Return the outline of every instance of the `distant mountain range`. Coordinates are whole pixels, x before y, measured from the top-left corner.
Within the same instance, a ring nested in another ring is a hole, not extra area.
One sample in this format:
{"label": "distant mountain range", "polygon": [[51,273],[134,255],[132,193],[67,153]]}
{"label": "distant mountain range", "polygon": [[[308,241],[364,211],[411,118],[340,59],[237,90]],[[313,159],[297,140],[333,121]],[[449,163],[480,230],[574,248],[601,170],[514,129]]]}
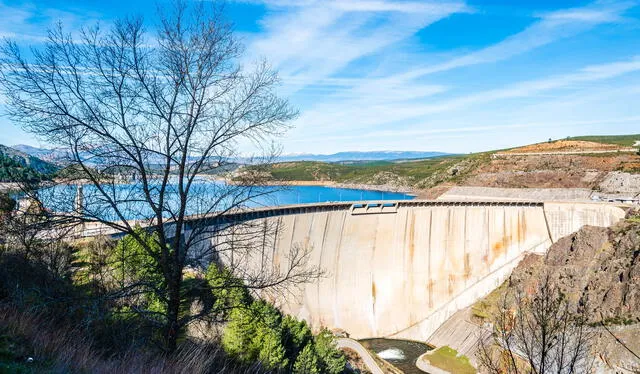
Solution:
{"label": "distant mountain range", "polygon": [[[364,152],[348,151],[331,154],[294,154],[282,155],[276,159],[281,162],[306,161],[337,162],[348,161],[387,161],[413,159],[422,159],[449,155],[450,154],[441,152],[407,151],[376,151]],[[51,163],[58,164],[62,163],[66,153],[62,150],[40,148],[27,145],[16,145],[11,148]],[[248,162],[248,160],[237,160],[241,163]]]}
{"label": "distant mountain range", "polygon": [[411,159],[422,159],[449,155],[448,153],[438,152],[408,151],[381,151],[359,152],[342,152],[331,154],[291,154],[278,157],[278,161],[286,162],[299,161],[316,161],[329,162],[352,161],[387,161]]}
{"label": "distant mountain range", "polygon": [[65,163],[63,161],[67,153],[63,150],[43,148],[40,148],[27,145],[20,144],[10,147],[19,151],[29,155],[51,163],[60,165]]}

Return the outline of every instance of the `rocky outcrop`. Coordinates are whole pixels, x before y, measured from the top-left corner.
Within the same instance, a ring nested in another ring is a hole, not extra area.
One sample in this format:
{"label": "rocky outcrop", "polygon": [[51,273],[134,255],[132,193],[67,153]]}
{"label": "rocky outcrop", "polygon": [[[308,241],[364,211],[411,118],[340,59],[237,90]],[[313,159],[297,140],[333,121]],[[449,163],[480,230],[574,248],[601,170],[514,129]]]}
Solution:
{"label": "rocky outcrop", "polygon": [[640,193],[640,174],[634,174],[616,171],[608,174],[599,185],[599,190],[606,193],[627,194],[632,197]]}
{"label": "rocky outcrop", "polygon": [[512,274],[512,280],[532,286],[542,274],[550,274],[560,289],[576,306],[581,298],[587,300],[589,322],[596,323],[603,322],[614,325],[635,323],[640,322],[640,222],[636,219],[628,219],[610,228],[586,226],[575,233],[558,240],[549,250],[545,256],[529,255]]}

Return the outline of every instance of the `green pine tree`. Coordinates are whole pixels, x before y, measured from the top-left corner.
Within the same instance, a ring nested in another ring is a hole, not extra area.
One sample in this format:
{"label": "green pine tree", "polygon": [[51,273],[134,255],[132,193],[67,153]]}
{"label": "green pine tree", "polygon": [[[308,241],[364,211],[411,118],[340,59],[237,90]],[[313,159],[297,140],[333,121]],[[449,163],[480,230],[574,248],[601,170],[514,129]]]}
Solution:
{"label": "green pine tree", "polygon": [[302,351],[298,356],[295,362],[293,369],[293,374],[318,374],[322,371],[320,371],[318,356],[314,348],[313,344],[307,344]]}
{"label": "green pine tree", "polygon": [[307,343],[311,341],[313,335],[307,324],[304,320],[299,321],[294,317],[287,315],[282,319],[283,341],[289,357],[295,357],[300,353]]}
{"label": "green pine tree", "polygon": [[315,348],[321,363],[323,373],[334,374],[338,374],[343,372],[346,364],[346,358],[337,348],[332,334],[328,329],[324,329],[314,338]]}
{"label": "green pine tree", "polygon": [[252,300],[248,290],[244,286],[241,280],[235,277],[228,268],[224,268],[220,269],[216,264],[211,264],[207,270],[206,279],[209,285],[214,299],[213,312],[222,314],[224,317],[228,317],[231,310],[241,307],[247,307],[251,304]]}

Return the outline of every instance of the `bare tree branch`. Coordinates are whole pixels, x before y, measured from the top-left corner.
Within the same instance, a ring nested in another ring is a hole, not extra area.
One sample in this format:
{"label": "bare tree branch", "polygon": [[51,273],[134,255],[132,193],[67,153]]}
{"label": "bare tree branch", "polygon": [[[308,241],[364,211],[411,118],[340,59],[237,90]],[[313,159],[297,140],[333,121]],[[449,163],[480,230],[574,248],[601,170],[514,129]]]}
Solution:
{"label": "bare tree branch", "polygon": [[[231,222],[219,227],[188,218],[194,215],[220,216],[245,209],[266,192],[258,187],[259,179],[244,178],[243,185],[212,183],[202,176],[220,175],[238,156],[237,143],[247,141],[262,144],[287,130],[289,121],[297,115],[288,102],[275,94],[279,77],[264,61],[251,70],[243,68],[239,63],[243,48],[237,41],[217,2],[193,4],[177,0],[172,7],[160,9],[160,21],[155,34],[148,35],[140,18],[128,18],[117,21],[110,30],[104,31],[98,27],[84,28],[76,41],[58,25],[50,31],[44,48],[32,49],[29,58],[23,56],[17,44],[8,41],[0,48],[0,79],[10,118],[51,145],[66,150],[69,175],[27,194],[47,208],[52,221],[104,225],[136,239],[154,259],[163,279],[161,287],[138,284],[138,288],[152,289],[166,305],[164,329],[167,349],[173,350],[179,334],[190,321],[201,316],[181,316],[185,268],[201,268],[214,259],[229,258],[228,253],[235,253],[233,267],[249,288],[277,290],[316,277],[318,272],[304,269],[306,250],[299,248],[291,252],[286,269],[267,271],[257,274],[243,269],[239,259],[249,260],[251,251],[263,251],[277,231],[272,227],[246,222]],[[158,252],[136,232],[135,224],[141,224],[156,233]],[[77,185],[83,185],[82,206],[73,205]],[[141,315],[157,318],[157,312],[136,308]],[[229,233],[234,230],[241,243],[229,244]],[[134,285],[126,285],[121,295],[132,296]]]}

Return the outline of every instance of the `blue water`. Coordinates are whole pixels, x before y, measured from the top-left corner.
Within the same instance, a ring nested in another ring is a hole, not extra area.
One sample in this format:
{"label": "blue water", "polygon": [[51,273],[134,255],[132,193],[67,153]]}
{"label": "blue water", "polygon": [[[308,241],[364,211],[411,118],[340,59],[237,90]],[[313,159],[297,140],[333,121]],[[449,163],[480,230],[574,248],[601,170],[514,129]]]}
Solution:
{"label": "blue water", "polygon": [[[251,187],[231,185],[218,181],[200,180],[193,185],[187,205],[187,214],[204,214],[225,209],[230,206],[241,206],[249,208],[328,202],[343,202],[369,200],[411,200],[413,196],[402,193],[317,186],[261,186]],[[102,186],[111,200],[117,202],[118,209],[125,219],[142,219],[152,217],[154,212],[147,205],[140,184],[119,184],[117,185]],[[102,193],[93,185],[84,185],[83,190],[83,206],[86,215],[111,220],[119,220],[120,216],[112,209]],[[72,210],[76,192],[76,186],[62,185],[41,190],[41,198],[49,209],[63,212]],[[172,183],[169,187],[169,199],[164,202],[168,216],[170,211],[176,211],[179,201],[176,185]],[[159,190],[159,186],[151,186],[152,195]],[[158,201],[160,196],[152,196],[153,201]]]}
{"label": "blue water", "polygon": [[256,202],[257,205],[274,206],[296,204],[327,202],[354,201],[371,200],[411,200],[413,196],[402,193],[353,189],[339,188],[320,186],[289,186],[285,187],[273,186],[264,186],[264,190],[272,189],[272,195],[268,196]]}

